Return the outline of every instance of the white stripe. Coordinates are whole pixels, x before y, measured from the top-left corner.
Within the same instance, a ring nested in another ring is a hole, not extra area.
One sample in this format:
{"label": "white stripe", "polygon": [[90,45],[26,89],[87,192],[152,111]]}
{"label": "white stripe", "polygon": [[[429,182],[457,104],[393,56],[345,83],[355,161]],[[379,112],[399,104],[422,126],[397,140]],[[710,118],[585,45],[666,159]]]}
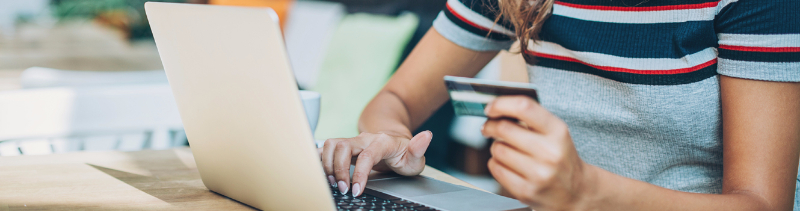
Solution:
{"label": "white stripe", "polygon": [[487,29],[492,29],[493,31],[511,36],[515,36],[514,32],[500,25],[499,23],[495,24],[494,20],[492,20],[474,11],[467,7],[457,0],[448,0],[447,4],[459,15],[467,19],[471,22],[483,27]]}
{"label": "white stripe", "polygon": [[452,81],[460,83],[475,84],[481,84],[497,86],[508,87],[518,88],[525,89],[535,89],[535,85],[525,82],[516,82],[496,80],[490,80],[478,78],[473,78],[453,76],[444,76],[444,80],[448,81]]}
{"label": "white stripe", "polygon": [[643,24],[648,23],[671,23],[693,21],[704,21],[713,20],[716,14],[717,9],[713,7],[697,9],[674,10],[652,11],[619,11],[597,10],[584,9],[555,4],[553,10],[553,14],[556,15],[583,20],[600,22],[623,23]]}
{"label": "white stripe", "polygon": [[759,80],[777,81],[800,82],[800,71],[800,62],[758,62],[734,60],[719,58],[718,63],[718,73],[727,76],[743,78]]}
{"label": "white stripe", "polygon": [[771,35],[749,34],[729,34],[721,33],[716,35],[718,36],[720,45],[742,46],[749,47],[800,47],[800,34],[781,34]]}
{"label": "white stripe", "polygon": [[715,17],[723,7],[738,0],[723,0],[718,3],[717,7],[713,7],[694,9],[673,10],[653,11],[618,11],[596,10],[576,8],[559,4],[555,4],[553,8],[553,14],[556,15],[583,20],[600,22],[621,23],[643,24],[652,23],[673,23],[693,21],[703,21],[714,20]]}
{"label": "white stripe", "polygon": [[433,22],[433,28],[444,37],[458,45],[476,51],[491,51],[509,49],[514,40],[502,41],[493,40],[486,37],[477,35],[467,31],[454,23],[445,16],[444,12],[440,12],[436,19]]}
{"label": "white stripe", "polygon": [[698,52],[679,58],[634,58],[622,57],[600,53],[590,52],[573,51],[565,48],[560,45],[551,42],[539,41],[537,44],[531,43],[529,49],[535,52],[540,53],[567,57],[579,60],[586,63],[598,66],[604,66],[640,70],[667,70],[693,67],[707,62],[717,57],[717,52],[715,48],[707,48]]}
{"label": "white stripe", "polygon": [[493,95],[474,92],[468,91],[451,91],[450,94],[451,99],[455,101],[459,101],[477,103],[487,104],[493,101],[497,96]]}
{"label": "white stripe", "polygon": [[734,2],[738,2],[738,0],[721,0],[718,4],[716,14],[719,14],[720,11],[728,5],[734,3]]}

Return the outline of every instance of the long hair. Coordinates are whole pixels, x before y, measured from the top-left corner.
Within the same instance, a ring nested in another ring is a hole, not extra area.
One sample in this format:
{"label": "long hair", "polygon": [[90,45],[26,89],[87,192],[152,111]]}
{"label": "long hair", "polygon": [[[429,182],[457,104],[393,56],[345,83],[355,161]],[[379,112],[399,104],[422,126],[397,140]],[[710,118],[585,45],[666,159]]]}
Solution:
{"label": "long hair", "polygon": [[535,64],[535,57],[527,52],[528,46],[531,41],[535,42],[540,39],[538,36],[544,22],[549,16],[551,13],[554,2],[554,0],[499,0],[499,14],[495,20],[495,25],[503,19],[514,26],[516,36],[520,43],[519,53],[521,53],[528,64]]}

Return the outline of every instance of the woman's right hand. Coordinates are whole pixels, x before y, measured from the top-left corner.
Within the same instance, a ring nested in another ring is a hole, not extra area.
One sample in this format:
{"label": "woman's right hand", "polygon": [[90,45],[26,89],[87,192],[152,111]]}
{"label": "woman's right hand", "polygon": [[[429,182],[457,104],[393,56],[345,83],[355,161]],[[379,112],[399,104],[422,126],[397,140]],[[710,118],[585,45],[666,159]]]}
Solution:
{"label": "woman's right hand", "polygon": [[354,172],[352,176],[352,196],[359,196],[363,191],[371,170],[386,171],[391,170],[399,174],[409,176],[419,174],[424,169],[425,163],[424,153],[429,145],[433,134],[429,131],[424,131],[413,137],[394,133],[364,133],[352,138],[328,139],[320,150],[323,166],[328,179],[332,186],[337,186],[342,194],[346,194],[351,185],[350,168],[352,159],[356,159]]}

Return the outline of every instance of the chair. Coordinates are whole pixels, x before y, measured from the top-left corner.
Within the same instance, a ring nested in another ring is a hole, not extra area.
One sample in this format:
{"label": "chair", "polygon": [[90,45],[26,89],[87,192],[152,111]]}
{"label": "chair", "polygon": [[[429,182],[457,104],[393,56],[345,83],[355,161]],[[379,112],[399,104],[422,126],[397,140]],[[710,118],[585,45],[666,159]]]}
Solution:
{"label": "chair", "polygon": [[0,156],[45,154],[87,150],[119,150],[132,151],[146,149],[164,149],[187,144],[179,114],[169,84],[146,84],[141,85],[70,87],[27,89],[0,92]]}
{"label": "chair", "polygon": [[418,17],[410,12],[397,16],[387,16],[364,14],[351,14],[344,17],[332,37],[320,68],[317,82],[310,90],[319,92],[322,96],[319,123],[314,137],[322,140],[330,138],[352,137],[358,135],[357,124],[361,112],[371,99],[379,92],[396,68],[407,44],[411,38],[418,24]]}

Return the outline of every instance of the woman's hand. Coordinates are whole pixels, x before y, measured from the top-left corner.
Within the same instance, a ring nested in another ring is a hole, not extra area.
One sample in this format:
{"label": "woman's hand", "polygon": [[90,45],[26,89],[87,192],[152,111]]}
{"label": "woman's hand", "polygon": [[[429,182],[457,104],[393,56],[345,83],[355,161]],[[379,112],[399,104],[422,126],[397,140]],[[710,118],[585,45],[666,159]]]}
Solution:
{"label": "woman's hand", "polygon": [[517,199],[537,210],[582,210],[588,208],[593,184],[592,171],[594,167],[583,162],[579,156],[572,142],[567,125],[560,119],[546,110],[531,98],[523,96],[503,96],[496,99],[486,107],[485,112],[490,119],[486,122],[482,130],[483,136],[492,137],[496,140],[491,147],[492,158],[488,162],[489,169],[497,181]]}
{"label": "woman's hand", "polygon": [[342,194],[346,194],[350,186],[350,171],[351,161],[355,156],[355,168],[352,178],[352,195],[357,196],[362,194],[370,172],[375,166],[375,170],[384,171],[391,170],[399,174],[408,176],[420,174],[425,166],[425,160],[424,153],[430,143],[432,136],[431,131],[424,131],[412,137],[395,133],[362,133],[356,137],[343,139],[328,139],[321,150],[321,157],[326,175],[332,186],[337,186]]}

